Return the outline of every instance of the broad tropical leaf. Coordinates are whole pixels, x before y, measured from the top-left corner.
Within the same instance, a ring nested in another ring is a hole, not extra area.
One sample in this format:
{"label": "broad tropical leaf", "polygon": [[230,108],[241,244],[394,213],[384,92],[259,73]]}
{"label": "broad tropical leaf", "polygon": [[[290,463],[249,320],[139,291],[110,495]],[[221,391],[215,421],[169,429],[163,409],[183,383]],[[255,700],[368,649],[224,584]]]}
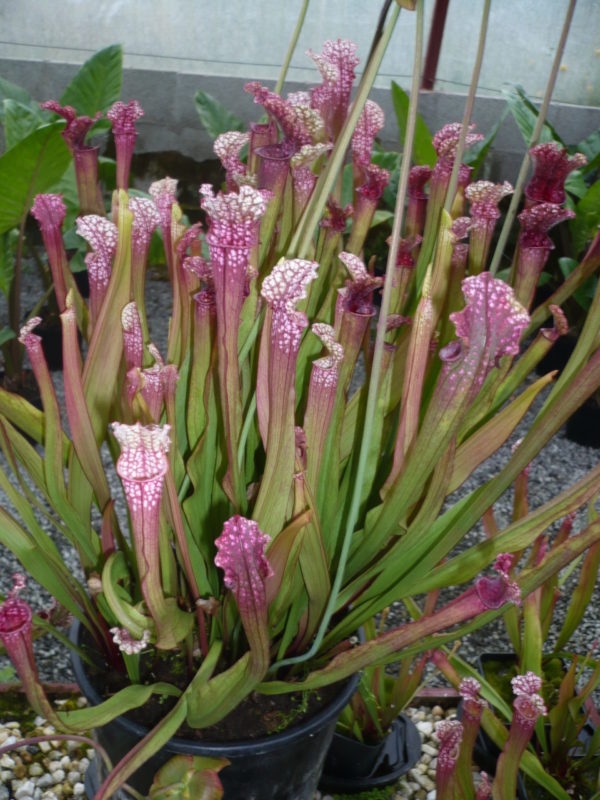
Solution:
{"label": "broad tropical leaf", "polygon": [[35,195],[50,190],[60,179],[70,163],[71,156],[61,136],[64,120],[38,128],[0,158],[0,195],[4,199],[0,208],[0,234],[18,226],[31,207]]}
{"label": "broad tropical leaf", "polygon": [[95,53],[89,60],[85,62],[76,74],[60,99],[61,105],[70,105],[74,107],[79,115],[87,115],[92,117],[99,111],[105,111],[120,97],[122,81],[122,45],[112,45]]}
{"label": "broad tropical leaf", "polygon": [[233,130],[242,131],[246,129],[242,120],[234,114],[226,109],[218,100],[206,92],[198,91],[194,99],[196,108],[202,124],[211,138],[216,139],[219,134]]}
{"label": "broad tropical leaf", "polygon": [[[432,135],[421,115],[417,114],[413,152],[414,162],[417,164],[423,164],[433,167],[436,162],[437,157],[435,149],[432,142]],[[409,97],[398,84],[392,81],[392,99],[400,133],[400,139],[403,143],[405,139],[408,115]]]}
{"label": "broad tropical leaf", "polygon": [[29,105],[25,104],[13,99],[5,99],[3,103],[3,114],[5,141],[7,151],[12,148],[31,133],[39,127],[46,121],[40,109],[33,108]]}

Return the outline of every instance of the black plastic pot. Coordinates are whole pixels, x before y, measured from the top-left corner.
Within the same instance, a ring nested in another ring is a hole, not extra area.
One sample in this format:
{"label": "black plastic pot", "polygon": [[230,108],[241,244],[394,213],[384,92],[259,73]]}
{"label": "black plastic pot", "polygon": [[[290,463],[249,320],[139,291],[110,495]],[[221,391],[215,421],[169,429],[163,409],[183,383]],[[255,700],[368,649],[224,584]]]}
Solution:
{"label": "black plastic pot", "polygon": [[[133,788],[146,795],[156,771],[174,755],[181,754],[226,758],[232,763],[219,773],[226,800],[311,800],[317,787],[330,741],[333,735],[338,716],[356,689],[358,681],[357,675],[345,683],[334,701],[309,719],[283,732],[259,739],[226,743],[211,743],[174,737],[128,781]],[[124,717],[119,717],[96,731],[97,740],[106,749],[113,763],[117,762],[146,735],[148,729]],[[90,682],[80,657],[73,651],[72,662],[77,682],[91,706],[103,701]],[[88,770],[86,785],[90,800],[105,775],[97,773],[103,768],[95,758]],[[73,642],[79,642],[80,625],[77,620],[71,628],[70,636]]]}
{"label": "black plastic pot", "polygon": [[[42,347],[47,364],[50,371],[59,371],[63,369],[62,334],[62,327],[59,315],[49,310],[47,306],[41,310],[42,322],[35,328],[35,333],[41,337],[41,341]],[[82,336],[78,330],[78,341],[81,348]]]}
{"label": "black plastic pot", "polygon": [[385,786],[393,783],[415,765],[421,754],[421,739],[418,731],[412,720],[402,714],[393,722],[390,733],[380,742],[374,745],[363,743],[339,733],[335,733],[326,758],[320,785],[321,789],[336,792],[351,793],[360,792]]}

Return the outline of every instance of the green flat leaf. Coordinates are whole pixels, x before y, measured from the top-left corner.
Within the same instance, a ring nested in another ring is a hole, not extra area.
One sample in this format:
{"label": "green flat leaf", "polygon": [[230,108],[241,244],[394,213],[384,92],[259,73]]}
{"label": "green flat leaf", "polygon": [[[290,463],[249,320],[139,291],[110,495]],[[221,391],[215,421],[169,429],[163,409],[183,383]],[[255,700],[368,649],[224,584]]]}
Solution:
{"label": "green flat leaf", "polygon": [[600,163],[600,130],[596,130],[587,137],[581,141],[573,148],[573,152],[581,152],[586,156],[588,163],[581,169],[585,173],[597,168]]}
{"label": "green flat leaf", "polygon": [[393,213],[384,209],[378,209],[374,213],[370,227],[374,227],[388,221],[392,220],[394,215]]}
{"label": "green flat leaf", "polygon": [[20,525],[13,518],[5,509],[0,507],[0,543],[11,551],[20,562],[28,574],[45,589],[76,617],[83,621],[81,606],[82,596],[78,598],[74,580],[67,570],[59,566],[60,556],[56,560],[50,559],[46,553],[40,550],[33,537]]}
{"label": "green flat leaf", "polygon": [[576,206],[576,217],[569,222],[573,241],[574,252],[577,254],[583,250],[587,242],[593,239],[600,223],[600,180],[591,185],[585,195]]}
{"label": "green flat leaf", "polygon": [[121,93],[122,77],[122,45],[115,44],[100,50],[84,63],[72,80],[60,99],[61,105],[70,105],[74,107],[79,115],[87,115],[92,117],[99,111],[106,111],[112,104],[118,100]]}
{"label": "green flat leaf", "polygon": [[383,150],[376,140],[374,144],[371,162],[386,169],[391,172],[397,169],[401,161],[401,155],[399,152]]}
{"label": "green flat leaf", "polygon": [[0,157],[0,194],[2,201],[0,208],[0,234],[12,228],[18,226],[23,218],[28,214],[36,194],[48,191],[60,180],[71,160],[71,156],[61,136],[65,121],[60,121],[39,128],[30,134],[17,145]]}
{"label": "green flat leaf", "polygon": [[[7,297],[10,290],[14,273],[14,265],[17,245],[19,237],[18,229],[14,228],[4,234],[0,238],[0,289]],[[0,345],[2,340],[0,338]]]}
{"label": "green flat leaf", "polygon": [[127,195],[120,191],[118,223],[119,234],[113,269],[106,296],[101,308],[91,339],[83,373],[84,390],[97,443],[104,440],[109,419],[110,409],[117,390],[117,378],[122,358],[121,311],[129,299],[131,264],[131,227],[133,216],[127,206]]}
{"label": "green flat leaf", "polygon": [[[596,290],[597,282],[597,277],[592,275],[577,289],[573,292],[572,296],[584,310],[588,310]],[[559,267],[563,276],[566,280],[576,268],[579,265],[576,259],[565,257],[558,258]]]}
{"label": "green flat leaf", "polygon": [[588,187],[585,181],[581,170],[573,170],[567,177],[564,184],[565,189],[571,194],[580,199],[584,197],[588,190]]}
{"label": "green flat leaf", "polygon": [[[522,87],[517,86],[512,90],[502,91],[506,98],[509,108],[526,144],[529,145],[538,116],[538,111],[534,104],[528,99]],[[545,122],[540,135],[538,143],[556,141],[564,146],[564,143],[553,127],[547,122]]]}
{"label": "green flat leaf", "polygon": [[86,731],[96,727],[101,727],[126,712],[144,705],[153,694],[158,694],[170,696],[178,696],[182,693],[175,687],[166,683],[157,683],[148,686],[136,685],[127,686],[97,706],[84,708],[66,712],[59,713],[59,717],[63,720],[67,727],[73,730]]}
{"label": "green flat leaf", "polygon": [[483,141],[477,143],[472,147],[465,151],[464,162],[473,168],[472,179],[473,180],[486,157],[496,136],[508,113],[509,109],[506,107],[499,119],[492,128]]}
{"label": "green flat leaf", "polygon": [[206,92],[198,91],[194,98],[195,105],[202,124],[209,135],[213,140],[222,133],[233,130],[240,131],[245,131],[245,126],[242,120],[234,114],[226,109],[218,100]]}
{"label": "green flat leaf", "polygon": [[[112,193],[116,187],[116,161],[111,158],[100,156],[99,158],[98,171],[99,180],[103,182],[104,184],[105,191]],[[144,193],[139,192],[142,197]]]}
{"label": "green flat leaf", "polygon": [[10,328],[8,326],[4,326],[4,327],[0,329],[0,347],[7,342],[13,340],[16,336],[15,332]]}
{"label": "green flat leaf", "polygon": [[[413,157],[415,164],[434,167],[438,156],[432,143],[432,135],[422,116],[417,114],[413,151]],[[400,140],[403,144],[405,138],[408,115],[409,97],[398,84],[392,81],[391,89],[393,103],[400,134]]]}
{"label": "green flat leaf", "polygon": [[5,99],[3,103],[3,117],[5,129],[5,136],[6,150],[8,151],[35,130],[42,125],[45,121],[41,113],[40,109],[34,109],[29,106],[12,99]]}
{"label": "green flat leaf", "polygon": [[42,116],[44,114],[36,101],[34,101],[25,89],[7,80],[0,77],[0,122],[4,124],[4,100],[12,100],[29,107],[32,111],[37,109]]}
{"label": "green flat leaf", "polygon": [[448,494],[454,491],[462,484],[478,465],[497,451],[519,423],[540,391],[552,381],[552,375],[548,374],[526,388],[518,397],[496,414],[475,432],[458,448],[454,461],[452,476],[448,490]]}
{"label": "green flat leaf", "polygon": [[246,652],[243,656],[230,667],[209,680],[201,681],[198,674],[186,692],[188,699],[187,721],[190,726],[198,728],[206,727],[220,720],[235,707],[256,688],[260,679],[253,672],[250,652]]}
{"label": "green flat leaf", "polygon": [[39,443],[43,440],[44,416],[42,412],[31,404],[24,398],[19,395],[7,391],[0,387],[0,422],[2,422],[2,416],[5,416],[10,422]]}

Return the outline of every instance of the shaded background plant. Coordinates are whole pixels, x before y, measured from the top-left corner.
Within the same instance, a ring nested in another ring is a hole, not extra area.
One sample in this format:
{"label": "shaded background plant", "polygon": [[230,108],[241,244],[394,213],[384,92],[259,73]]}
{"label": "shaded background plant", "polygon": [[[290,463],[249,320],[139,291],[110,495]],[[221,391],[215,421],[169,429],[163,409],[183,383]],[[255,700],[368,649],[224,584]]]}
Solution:
{"label": "shaded background plant", "polygon": [[[108,130],[107,120],[97,120],[96,115],[105,112],[120,96],[122,77],[122,47],[115,45],[95,53],[77,72],[61,96],[60,103],[51,103],[42,107],[22,88],[4,79],[0,79],[0,120],[3,129],[5,150],[0,159],[0,186],[4,197],[0,214],[0,289],[7,299],[8,318],[0,331],[0,339],[4,360],[5,379],[19,382],[23,352],[17,338],[24,310],[33,317],[47,304],[57,313],[53,289],[53,276],[49,266],[38,254],[37,237],[29,219],[29,214],[35,195],[46,192],[61,192],[66,205],[65,233],[69,249],[83,249],[72,227],[80,208],[91,210],[85,196],[79,197],[78,191],[85,192],[85,180],[76,176],[83,174],[79,153],[85,153],[91,169],[97,173],[93,179],[94,209],[103,214],[105,206],[99,194],[98,168],[110,186],[114,161],[99,157],[98,148],[89,146],[85,140]],[[23,309],[21,297],[22,271],[26,259],[38,267],[42,276],[45,292],[43,297],[29,298],[30,308]],[[74,109],[90,122],[82,127],[75,121],[75,111],[64,111],[65,116],[54,112],[58,109]],[[82,258],[73,258],[70,265],[74,271],[84,268]]]}

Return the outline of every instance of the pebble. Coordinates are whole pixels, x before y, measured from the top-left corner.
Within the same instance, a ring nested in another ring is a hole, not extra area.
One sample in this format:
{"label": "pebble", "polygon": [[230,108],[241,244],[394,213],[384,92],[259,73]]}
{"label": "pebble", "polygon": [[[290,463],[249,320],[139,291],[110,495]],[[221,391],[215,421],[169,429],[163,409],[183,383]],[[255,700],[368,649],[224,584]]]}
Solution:
{"label": "pebble", "polygon": [[416,722],[416,726],[420,733],[424,734],[425,736],[429,736],[433,732],[434,728],[433,722],[426,720]]}
{"label": "pebble", "polygon": [[36,787],[33,781],[28,780],[21,784],[21,785],[15,792],[15,800],[25,800],[31,797],[35,792]]}

